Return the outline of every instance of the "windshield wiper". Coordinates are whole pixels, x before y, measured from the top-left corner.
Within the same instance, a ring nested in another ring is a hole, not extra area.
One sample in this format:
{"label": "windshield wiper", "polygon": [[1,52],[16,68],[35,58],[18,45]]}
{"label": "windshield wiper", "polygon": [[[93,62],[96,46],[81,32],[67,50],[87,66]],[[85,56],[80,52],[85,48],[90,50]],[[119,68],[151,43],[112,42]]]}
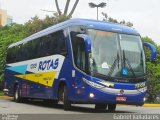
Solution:
{"label": "windshield wiper", "polygon": [[[129,68],[131,71],[134,77],[136,78],[135,72],[134,71],[129,60],[125,57],[125,51],[123,49],[123,68],[125,68],[125,63],[126,63],[128,64]],[[126,61],[126,62],[125,62],[125,61]]]}
{"label": "windshield wiper", "polygon": [[119,52],[117,52],[117,57],[114,61],[112,65],[108,74],[109,78],[111,76],[116,66],[117,63],[118,65],[118,70],[119,68],[119,63],[120,57],[119,56]]}

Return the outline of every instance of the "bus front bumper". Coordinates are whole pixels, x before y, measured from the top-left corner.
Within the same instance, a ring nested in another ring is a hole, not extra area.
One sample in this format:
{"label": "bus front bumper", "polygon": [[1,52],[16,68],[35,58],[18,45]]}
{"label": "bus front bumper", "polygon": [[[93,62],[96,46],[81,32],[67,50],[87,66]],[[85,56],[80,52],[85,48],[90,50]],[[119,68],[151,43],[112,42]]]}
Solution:
{"label": "bus front bumper", "polygon": [[103,89],[98,89],[98,90],[94,88],[92,88],[88,94],[88,101],[92,103],[99,103],[114,104],[122,104],[135,105],[139,105],[139,106],[143,105],[145,101],[144,102],[144,98],[146,94],[146,92],[141,92],[134,90],[126,90],[122,91],[125,93],[121,94],[121,90],[117,89],[112,89],[112,91],[107,91]]}

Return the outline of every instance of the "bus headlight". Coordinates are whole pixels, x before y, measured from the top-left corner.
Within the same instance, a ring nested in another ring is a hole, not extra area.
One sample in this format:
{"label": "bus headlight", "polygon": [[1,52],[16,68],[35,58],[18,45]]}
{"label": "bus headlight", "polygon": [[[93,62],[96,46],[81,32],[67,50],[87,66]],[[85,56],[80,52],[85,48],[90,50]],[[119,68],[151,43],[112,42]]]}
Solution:
{"label": "bus headlight", "polygon": [[91,86],[99,89],[104,87],[104,86],[96,83],[88,80],[84,78],[83,77],[83,81],[89,85]]}

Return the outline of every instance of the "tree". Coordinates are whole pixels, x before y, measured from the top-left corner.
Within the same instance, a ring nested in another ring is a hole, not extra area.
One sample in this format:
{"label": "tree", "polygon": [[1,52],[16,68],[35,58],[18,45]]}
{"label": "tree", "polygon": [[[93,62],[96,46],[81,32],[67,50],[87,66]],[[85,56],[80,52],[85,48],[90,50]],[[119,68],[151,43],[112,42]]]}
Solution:
{"label": "tree", "polygon": [[118,20],[108,16],[107,13],[102,12],[103,17],[103,21],[111,22],[116,23],[122,24],[127,26],[132,27],[133,25],[133,23],[129,22],[124,21],[126,20],[118,21]]}
{"label": "tree", "polygon": [[142,38],[144,42],[148,42],[154,45],[157,49],[157,58],[155,62],[155,63],[150,62],[150,56],[151,52],[150,52],[149,48],[145,47],[144,46],[145,50],[147,65],[147,71],[148,87],[148,91],[147,91],[149,95],[149,96],[148,102],[156,102],[155,99],[158,93],[159,95],[160,93],[160,63],[159,65],[160,59],[160,46],[155,45],[157,44],[150,38],[148,37],[144,37]]}
{"label": "tree", "polygon": [[66,16],[68,11],[70,0],[67,0],[66,5],[64,11],[64,15]]}
{"label": "tree", "polygon": [[79,1],[80,0],[76,0],[73,7],[72,8],[69,14],[67,15],[68,10],[70,2],[70,0],[67,0],[66,3],[64,11],[64,13],[62,13],[59,7],[58,0],[55,0],[57,11],[59,16],[65,16],[70,18],[71,17],[72,17],[73,12],[74,14],[75,8],[76,8]]}
{"label": "tree", "polygon": [[4,78],[4,69],[5,65],[6,53],[8,46],[12,43],[20,40],[25,37],[27,36],[25,35],[27,35],[25,31],[26,31],[25,27],[23,25],[19,24],[13,24],[10,26],[6,26],[2,28],[0,28],[0,59],[1,57],[0,62],[0,90],[2,90],[2,85]]}
{"label": "tree", "polygon": [[57,11],[59,15],[60,16],[61,16],[61,12],[58,4],[58,0],[55,0]]}

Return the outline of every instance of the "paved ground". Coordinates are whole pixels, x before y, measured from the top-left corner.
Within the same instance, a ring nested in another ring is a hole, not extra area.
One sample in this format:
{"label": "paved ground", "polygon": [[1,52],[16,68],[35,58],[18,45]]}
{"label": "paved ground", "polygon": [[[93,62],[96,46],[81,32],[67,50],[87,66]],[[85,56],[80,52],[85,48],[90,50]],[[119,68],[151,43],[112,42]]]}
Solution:
{"label": "paved ground", "polygon": [[[0,102],[0,113],[4,113],[19,114],[77,114],[94,113],[110,113],[107,110],[103,111],[98,111],[94,109],[94,105],[73,105],[72,109],[69,111],[64,111],[62,105],[49,105],[41,101],[31,101],[24,103],[16,103],[11,99],[13,98],[7,99],[2,99],[1,97]],[[117,106],[117,109],[115,113],[136,113],[140,114],[147,113],[159,113],[160,115],[160,107],[145,107],[127,106]]]}

